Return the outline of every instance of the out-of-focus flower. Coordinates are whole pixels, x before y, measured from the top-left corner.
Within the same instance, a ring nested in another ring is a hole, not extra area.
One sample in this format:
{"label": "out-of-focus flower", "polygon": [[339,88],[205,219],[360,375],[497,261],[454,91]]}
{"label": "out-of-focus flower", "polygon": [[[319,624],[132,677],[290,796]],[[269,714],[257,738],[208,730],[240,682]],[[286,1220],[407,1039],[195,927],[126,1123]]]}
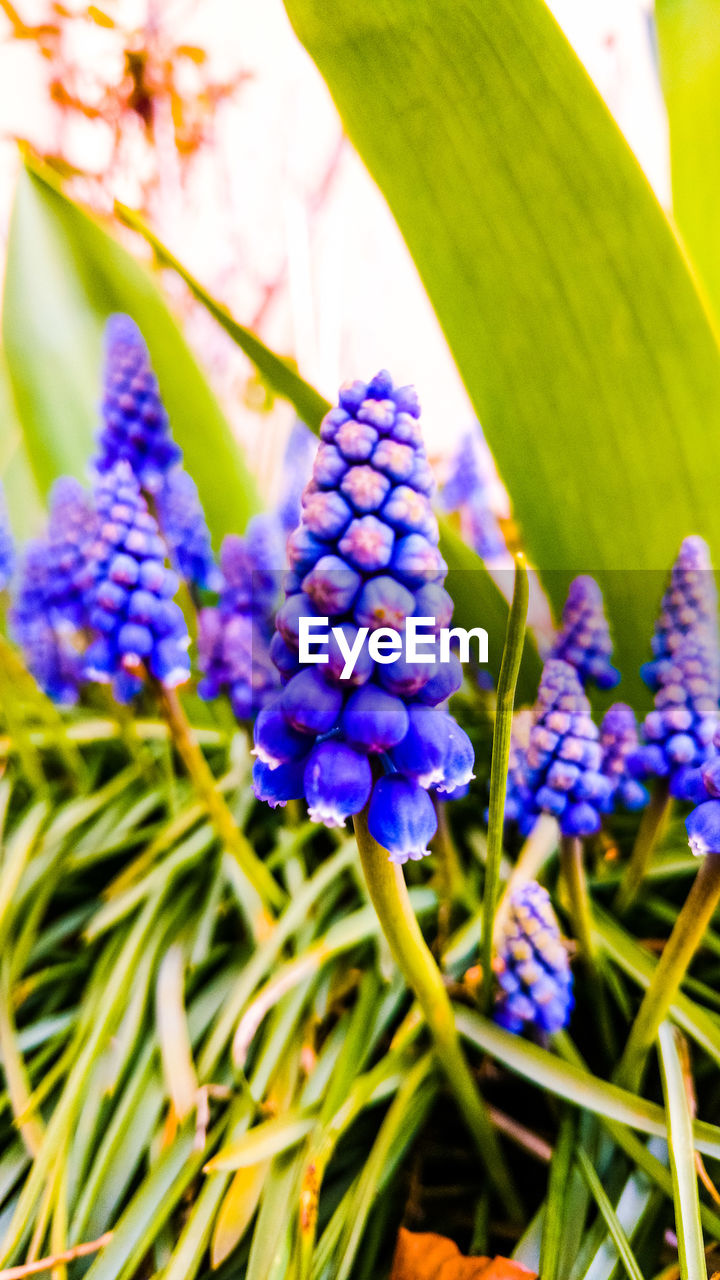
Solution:
{"label": "out-of-focus flower", "polygon": [[62,705],[72,705],[77,701],[82,680],[82,654],[88,622],[88,600],[95,578],[95,545],[98,529],[98,519],[91,496],[78,481],[70,477],[61,477],[54,483],[50,496],[50,511],[46,535],[28,545],[23,556],[16,595],[13,601],[10,618],[12,631],[23,650],[27,665],[39,685],[50,698]]}
{"label": "out-of-focus flower", "polygon": [[182,467],[176,467],[166,478],[156,497],[156,507],[159,524],[169,548],[172,564],[190,586],[216,592],[222,588],[222,576],[213,556],[210,534],[196,486],[191,476]]}
{"label": "out-of-focus flower", "polygon": [[154,496],[161,490],[169,472],[182,458],[181,450],[172,437],[167,416],[145,342],[135,322],[127,315],[121,313],[109,317],[106,328],[106,355],[101,429],[98,440],[99,449],[93,465],[101,475],[111,470],[120,459],[128,463],[143,490]]}
{"label": "out-of-focus flower", "polygon": [[280,495],[277,510],[277,517],[286,536],[294,530],[300,522],[302,494],[310,478],[318,440],[301,419],[297,418],[290,432],[282,464]]}
{"label": "out-of-focus flower", "polygon": [[696,772],[713,754],[713,739],[718,723],[718,697],[720,693],[720,661],[716,630],[696,627],[674,649],[672,657],[664,660],[657,670],[658,680],[653,709],[643,721],[644,744],[627,756],[628,767],[637,778],[655,776],[668,779],[671,794],[681,799],[694,797]]}
{"label": "out-of-focus flower", "polygon": [[594,683],[599,689],[610,689],[620,681],[620,673],[612,666],[611,659],[613,648],[601,591],[596,581],[590,575],[581,575],[571,582],[563,612],[561,629],[551,651],[551,657],[563,660],[575,668],[582,684]]}
{"label": "out-of-focus flower", "polygon": [[21,560],[19,578],[10,616],[11,631],[21,648],[28,668],[39,686],[53,701],[63,706],[72,706],[77,702],[82,675],[82,657],[75,629],[66,625],[57,627],[51,622],[52,612],[50,607],[51,581],[47,540],[37,539],[26,546]]}
{"label": "out-of-focus flower", "polygon": [[166,548],[128,462],[122,460],[99,478],[94,494],[100,525],[95,560],[95,582],[90,591],[88,621],[95,635],[84,656],[83,668],[86,679],[111,684],[116,701],[127,702],[140,691],[148,674],[168,689],[177,686],[190,678],[189,637],[182,611],[173,599],[179,585],[177,575],[165,565]]}
{"label": "out-of-focus flower", "polygon": [[13,577],[16,561],[15,545],[9,520],[4,492],[0,483],[0,592],[7,590]]}
{"label": "out-of-focus flower", "polygon": [[635,811],[646,807],[650,795],[646,788],[632,776],[628,768],[628,758],[637,751],[639,744],[638,729],[634,711],[626,703],[615,703],[607,710],[600,727],[600,742],[602,750],[602,771],[611,784],[610,807]]}
{"label": "out-of-focus flower", "polygon": [[[422,440],[417,399],[413,388],[395,388],[389,374],[382,372],[368,383],[356,382],[341,388],[339,403],[324,419],[312,477],[302,498],[302,521],[287,542],[290,565],[285,602],[278,612],[271,650],[286,683],[277,700],[256,724],[255,793],[272,803],[283,803],[289,789],[307,798],[312,815],[333,826],[368,806],[369,831],[397,863],[423,856],[437,824],[428,789],[451,793],[472,777],[473,751],[464,733],[441,706],[458,687],[463,674],[457,661],[377,663],[365,653],[349,681],[342,679],[343,660],[336,642],[330,645],[327,664],[300,667],[298,652],[301,619],[326,617],[352,645],[361,627],[403,630],[410,615],[434,618],[436,631],[449,623],[453,605],[443,587],[447,568],[437,548],[439,530],[429,502],[434,483]],[[373,784],[369,757],[386,773]],[[288,740],[277,730],[282,719],[294,735]]]}
{"label": "out-of-focus flower", "polygon": [[658,689],[684,638],[696,630],[703,630],[717,641],[718,627],[718,597],[709,549],[705,541],[696,535],[684,538],[670,575],[670,580],[664,594],[652,641],[653,660],[641,668],[642,677],[652,690]]}
{"label": "out-of-focus flower", "polygon": [[611,786],[601,771],[602,755],[598,730],[591,717],[590,705],[580,683],[575,668],[560,659],[549,659],[543,670],[527,754],[527,784],[534,797],[537,808],[558,818],[563,836],[588,836],[599,830],[602,811],[606,808]]}
{"label": "out-of-focus flower", "polygon": [[476,431],[468,431],[462,438],[452,463],[448,477],[439,497],[445,511],[459,513],[463,537],[482,559],[493,560],[504,555],[506,548],[498,522],[490,504],[486,477],[482,473],[478,452]]}
{"label": "out-of-focus flower", "polygon": [[535,825],[539,812],[534,795],[528,784],[527,750],[517,740],[514,734],[511,740],[507,777],[504,816],[505,822],[516,826],[523,837],[529,835]]}
{"label": "out-of-focus flower", "polygon": [[573,980],[567,953],[547,891],[536,882],[532,881],[521,886],[512,893],[506,920],[498,944],[494,967],[499,989],[494,1011],[495,1021],[516,1035],[529,1030],[550,1034],[563,1030],[568,1024],[573,1007]]}
{"label": "out-of-focus flower", "polygon": [[199,666],[204,675],[197,689],[201,697],[211,700],[224,690],[228,693],[235,714],[239,720],[253,719],[279,687],[277,671],[270,655],[270,641],[282,567],[282,537],[275,516],[259,515],[250,521],[245,537],[227,535],[221,550],[222,586],[218,606],[201,609],[198,619]]}

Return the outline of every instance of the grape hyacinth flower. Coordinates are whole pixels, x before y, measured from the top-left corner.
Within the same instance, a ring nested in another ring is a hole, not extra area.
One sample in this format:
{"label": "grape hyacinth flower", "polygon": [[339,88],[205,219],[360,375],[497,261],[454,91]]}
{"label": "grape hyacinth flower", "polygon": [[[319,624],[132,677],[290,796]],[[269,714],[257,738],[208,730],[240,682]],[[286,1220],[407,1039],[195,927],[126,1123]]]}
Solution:
{"label": "grape hyacinth flower", "polygon": [[278,611],[272,652],[285,684],[256,723],[254,781],[256,796],[272,804],[305,797],[313,815],[328,825],[339,825],[368,806],[368,830],[396,863],[423,857],[437,825],[430,789],[443,796],[471,779],[474,753],[468,738],[441,705],[459,686],[463,673],[456,657],[448,661],[381,663],[363,654],[349,679],[342,679],[344,660],[337,642],[329,644],[327,664],[300,666],[299,633],[301,619],[323,617],[342,630],[346,646],[356,642],[360,628],[403,630],[408,616],[431,618],[437,629],[448,625],[453,605],[443,586],[447,568],[437,548],[438,526],[429,501],[434,482],[422,440],[415,389],[395,386],[386,371],[367,382],[355,382],[340,389],[339,405],[325,416],[311,480],[304,493],[301,523],[287,542],[290,563],[285,602]]}
{"label": "grape hyacinth flower", "polygon": [[713,739],[718,724],[718,697],[720,693],[720,657],[715,629],[694,629],[683,638],[671,657],[666,659],[657,669],[658,683],[653,709],[643,721],[644,744],[627,756],[628,766],[636,778],[656,777],[667,780],[671,796],[681,799],[693,799],[697,771],[714,754]]}
{"label": "grape hyacinth flower", "polygon": [[37,539],[26,545],[21,562],[18,584],[10,615],[11,632],[22,650],[27,667],[44,693],[54,702],[62,706],[72,706],[77,703],[82,679],[82,655],[76,630],[68,625],[54,626],[51,620],[53,614],[50,606],[52,577],[49,566],[48,544],[46,539]]}
{"label": "grape hyacinth flower", "polygon": [[277,507],[277,518],[285,536],[291,533],[300,522],[302,493],[310,479],[317,445],[315,436],[300,418],[296,418],[289,435],[282,463],[279,501]]}
{"label": "grape hyacinth flower", "polygon": [[536,882],[530,881],[513,891],[493,966],[499,988],[493,1019],[504,1028],[516,1034],[529,1030],[551,1035],[562,1030],[568,1025],[573,1006],[573,979],[567,953],[547,891]]}
{"label": "grape hyacinth flower", "polygon": [[39,685],[50,698],[61,705],[75,705],[82,680],[82,653],[88,621],[88,597],[94,578],[94,550],[98,521],[91,495],[72,477],[60,477],[50,492],[50,511],[46,536],[28,544],[23,558],[17,592],[11,611],[11,628],[23,650],[28,667]]}
{"label": "grape hyacinth flower", "polygon": [[706,631],[717,640],[718,597],[709,549],[703,538],[696,536],[684,538],[671,572],[670,580],[664,594],[652,641],[653,660],[640,668],[643,678],[653,692],[659,688],[663,675],[683,640],[687,635],[698,629]]}
{"label": "grape hyacinth flower", "polygon": [[607,805],[611,785],[601,772],[602,755],[598,730],[591,717],[590,704],[581,686],[575,668],[560,659],[551,658],[546,662],[541,679],[527,754],[527,784],[537,808],[557,818],[563,837],[580,837],[594,834],[600,829],[601,815]]}
{"label": "grape hyacinth flower", "polygon": [[539,813],[533,794],[528,785],[527,749],[521,745],[514,734],[511,740],[507,776],[504,815],[505,822],[516,826],[523,837],[528,836],[533,829]]}
{"label": "grape hyacinth flower", "polygon": [[222,587],[218,606],[202,608],[198,616],[198,639],[199,663],[203,676],[197,691],[203,699],[212,700],[223,691],[228,692],[234,713],[239,720],[253,720],[258,712],[279,689],[279,678],[270,654],[273,615],[279,588],[279,571],[282,561],[282,541],[275,516],[259,515],[250,520],[245,536],[227,535],[221,550]]}
{"label": "grape hyacinth flower", "polygon": [[210,534],[195,482],[182,467],[177,467],[168,474],[156,497],[156,507],[159,524],[170,552],[171,561],[178,572],[191,587],[218,592],[222,585],[222,576],[213,556]]}
{"label": "grape hyacinth flower", "polygon": [[0,592],[7,590],[14,574],[16,558],[15,553],[15,544],[10,526],[4,492],[0,483]]}
{"label": "grape hyacinth flower", "polygon": [[504,556],[506,548],[496,517],[489,503],[487,481],[481,470],[475,431],[468,431],[463,436],[452,463],[450,472],[441,493],[442,506],[449,513],[458,512],[460,516],[461,530],[464,539],[482,559],[491,560]]}
{"label": "grape hyacinth flower", "polygon": [[565,661],[575,668],[583,687],[592,682],[602,690],[613,688],[620,680],[620,673],[612,666],[611,659],[613,648],[601,591],[596,581],[590,575],[580,575],[571,582],[563,612],[561,629],[549,656]]}
{"label": "grape hyacinth flower", "polygon": [[86,679],[111,684],[117,702],[129,702],[141,689],[148,674],[166,689],[174,688],[190,678],[189,637],[182,611],[173,599],[179,585],[177,575],[165,566],[166,547],[128,462],[120,461],[96,482],[95,502],[100,524],[95,556],[95,582],[90,591],[88,621],[96,637],[85,652],[83,668]]}
{"label": "grape hyacinth flower", "polygon": [[602,761],[601,770],[612,786],[608,808],[620,808],[633,812],[643,809],[649,802],[649,792],[629,771],[628,760],[638,750],[639,738],[635,714],[631,707],[624,703],[615,703],[607,710],[600,727],[600,743],[602,750]]}
{"label": "grape hyacinth flower", "polygon": [[135,322],[126,314],[115,314],[109,318],[106,328],[106,352],[103,401],[101,406],[102,426],[98,440],[99,450],[94,462],[95,470],[101,474],[108,472],[122,459],[129,464],[143,490],[154,496],[160,491],[171,468],[182,460],[181,450],[172,437],[167,416],[145,342]]}

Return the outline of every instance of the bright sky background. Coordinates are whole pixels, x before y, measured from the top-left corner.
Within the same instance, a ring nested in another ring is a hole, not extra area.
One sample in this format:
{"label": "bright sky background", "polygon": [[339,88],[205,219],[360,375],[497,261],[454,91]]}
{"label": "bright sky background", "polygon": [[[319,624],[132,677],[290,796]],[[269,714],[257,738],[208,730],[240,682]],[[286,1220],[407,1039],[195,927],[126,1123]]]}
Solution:
{"label": "bright sky background", "polygon": [[[173,38],[205,45],[220,76],[246,68],[253,77],[219,119],[215,146],[189,191],[183,191],[171,167],[165,172],[156,225],[161,236],[243,323],[253,323],[269,285],[273,295],[259,326],[264,339],[281,351],[295,354],[302,372],[331,398],[346,376],[370,376],[379,366],[389,366],[397,380],[415,382],[420,392],[430,453],[442,455],[472,420],[472,412],[414,268],[386,205],[347,142],[342,147],[340,122],[320,76],[294,36],[280,0],[205,0],[193,5],[180,0],[155,0],[155,10],[173,24]],[[670,199],[666,126],[658,85],[648,0],[551,0],[551,6],[610,106],[664,203]],[[13,142],[1,140],[19,132],[47,149],[56,145],[56,122],[44,95],[45,66],[28,43],[0,44],[0,232],[6,229],[17,157]],[[279,443],[291,424],[286,406],[278,407],[276,432],[258,431],[258,418],[242,404],[247,370],[207,317],[194,313],[188,320],[190,332],[271,498]],[[85,162],[103,168],[104,144],[94,127],[78,129],[68,143]],[[144,0],[117,0],[107,11],[143,17]],[[41,0],[16,0],[24,20],[34,21],[45,12]],[[85,55],[91,59],[109,57],[106,34],[98,31]],[[118,195],[133,203],[132,183]],[[318,209],[318,192],[327,181],[326,197]]]}

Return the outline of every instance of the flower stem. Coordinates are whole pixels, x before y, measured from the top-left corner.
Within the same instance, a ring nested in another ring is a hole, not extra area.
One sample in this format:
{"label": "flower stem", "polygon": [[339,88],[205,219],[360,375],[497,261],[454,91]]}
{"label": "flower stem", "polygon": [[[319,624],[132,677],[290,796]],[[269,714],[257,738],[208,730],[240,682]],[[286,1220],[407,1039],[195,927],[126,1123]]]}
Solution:
{"label": "flower stem", "polygon": [[257,937],[266,936],[274,924],[267,906],[280,907],[284,901],[284,895],[268,869],[257,856],[246,837],[239,829],[217,785],[214,777],[196,741],[176,691],[158,686],[158,693],[175,746],[218,834],[225,847],[236,860],[241,872],[260,897],[263,905],[255,912],[254,923]]}
{"label": "flower stem", "polygon": [[582,954],[588,965],[593,966],[597,957],[592,935],[592,919],[584,863],[584,854],[582,841],[577,837],[562,836],[561,841],[561,867],[564,884],[568,895],[570,916],[574,934]]}
{"label": "flower stem", "polygon": [[515,692],[524,643],[529,594],[528,576],[524,556],[519,552],[515,557],[515,574],[513,596],[509,614],[498,686],[490,774],[489,813],[485,878],[483,900],[483,919],[481,961],[483,980],[481,1007],[485,1013],[489,1010],[492,995],[492,967],[493,923],[498,895],[503,839],[506,784],[510,749]]}
{"label": "flower stem", "polygon": [[708,854],[702,864],[663,951],[634,1022],[616,1074],[617,1083],[636,1092],[641,1088],[648,1055],[696,951],[720,901],[720,854]]}
{"label": "flower stem", "polygon": [[615,1038],[596,948],[593,937],[592,913],[585,870],[583,841],[577,837],[562,837],[560,859],[563,880],[568,896],[570,917],[575,938],[587,969],[593,995],[603,1045],[613,1053],[615,1047]]}
{"label": "flower stem", "polygon": [[478,1091],[462,1051],[449,998],[442,977],[424,940],[412,908],[401,869],[389,861],[389,854],[370,836],[365,812],[354,819],[358,847],[369,894],[394,958],[410,988],[414,991],[435,1042],[436,1051],[492,1183],[514,1220],[519,1220],[521,1209],[519,1200],[485,1104]]}
{"label": "flower stem", "polygon": [[672,803],[669,793],[669,784],[667,779],[659,779],[653,791],[650,801],[643,814],[633,849],[620,884],[614,905],[616,912],[625,913],[631,905],[647,872],[653,851],[664,833],[669,819]]}

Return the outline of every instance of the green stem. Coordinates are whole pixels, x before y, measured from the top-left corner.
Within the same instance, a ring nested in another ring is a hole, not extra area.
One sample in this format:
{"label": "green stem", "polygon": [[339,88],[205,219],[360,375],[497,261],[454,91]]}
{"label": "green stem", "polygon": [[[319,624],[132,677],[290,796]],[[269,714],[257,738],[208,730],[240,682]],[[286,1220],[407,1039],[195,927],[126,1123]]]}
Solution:
{"label": "green stem", "polygon": [[573,931],[581,952],[589,966],[595,967],[596,953],[592,933],[592,918],[585,872],[583,844],[580,838],[563,836],[561,840],[561,867],[564,884],[568,895],[570,915]]}
{"label": "green stem", "polygon": [[285,900],[282,891],[267,868],[257,856],[245,836],[239,829],[217,785],[214,777],[197,743],[176,692],[158,686],[158,692],[175,746],[202,802],[224,846],[234,856],[241,871],[264,904],[254,915],[255,930],[258,937],[267,936],[274,922],[267,906],[281,907]]}
{"label": "green stem", "polygon": [[649,1053],[697,949],[720,901],[720,854],[708,854],[702,864],[657,965],[636,1017],[616,1074],[616,1082],[636,1093],[640,1090]]}
{"label": "green stem", "polygon": [[492,999],[492,970],[493,924],[498,895],[502,855],[506,783],[510,750],[515,692],[524,643],[529,593],[528,577],[524,557],[519,553],[515,558],[515,577],[512,603],[509,614],[497,693],[497,701],[491,761],[486,869],[483,900],[483,919],[481,961],[483,976],[481,1007],[487,1013]]}
{"label": "green stem", "polygon": [[616,1042],[596,947],[594,943],[592,913],[584,862],[584,849],[582,840],[577,837],[562,837],[560,858],[563,880],[568,895],[570,916],[574,934],[582,958],[586,964],[594,998],[596,1015],[603,1045],[612,1053]]}
{"label": "green stem", "polygon": [[449,998],[441,975],[424,940],[412,908],[401,869],[389,861],[389,854],[370,836],[365,812],[354,819],[359,853],[370,897],[394,958],[419,1003],[435,1042],[436,1052],[492,1182],[514,1220],[520,1220],[520,1203],[484,1102],[478,1091],[462,1051]]}
{"label": "green stem", "polygon": [[655,787],[649,803],[643,814],[631,856],[623,874],[614,905],[617,912],[625,913],[631,905],[648,870],[653,851],[664,834],[669,819],[672,803],[667,779],[659,779]]}

